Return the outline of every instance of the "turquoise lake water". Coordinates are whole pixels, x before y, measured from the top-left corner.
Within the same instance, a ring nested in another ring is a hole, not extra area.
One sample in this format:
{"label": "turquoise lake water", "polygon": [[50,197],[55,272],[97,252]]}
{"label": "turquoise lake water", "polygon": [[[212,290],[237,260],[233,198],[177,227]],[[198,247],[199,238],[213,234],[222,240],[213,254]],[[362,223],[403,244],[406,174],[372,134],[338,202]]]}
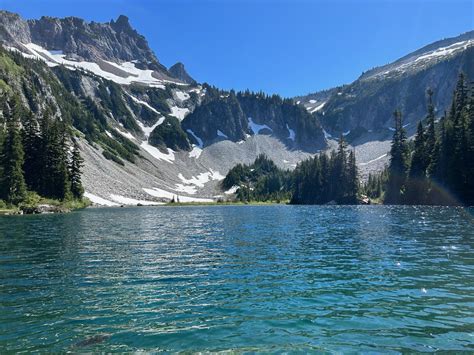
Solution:
{"label": "turquoise lake water", "polygon": [[0,352],[125,351],[221,351],[228,350],[256,352],[409,352],[445,350],[474,352],[474,227],[473,210],[457,208],[362,206],[347,207],[327,206],[212,206],[208,207],[161,207],[89,209],[65,215],[0,217]]}

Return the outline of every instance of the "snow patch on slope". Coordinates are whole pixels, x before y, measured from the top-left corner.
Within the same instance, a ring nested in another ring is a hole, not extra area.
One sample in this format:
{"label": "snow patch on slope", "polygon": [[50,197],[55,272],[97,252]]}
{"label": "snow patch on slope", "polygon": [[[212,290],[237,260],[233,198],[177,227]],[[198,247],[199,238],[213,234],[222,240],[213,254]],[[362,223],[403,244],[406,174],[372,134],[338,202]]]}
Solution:
{"label": "snow patch on slope", "polygon": [[129,85],[133,83],[139,83],[164,89],[164,83],[173,83],[177,85],[188,85],[170,80],[158,79],[152,76],[153,70],[148,70],[138,69],[133,62],[127,62],[119,64],[107,61],[105,63],[118,69],[123,76],[118,75],[102,68],[97,63],[84,61],[78,61],[67,59],[65,55],[60,51],[50,51],[34,43],[22,44],[29,53],[20,52],[26,57],[43,60],[47,65],[51,67],[63,65],[72,70],[81,69],[92,72],[94,74],[122,85]]}
{"label": "snow patch on slope", "polygon": [[145,206],[145,205],[149,206],[156,205],[164,204],[163,203],[150,201],[143,200],[139,200],[122,196],[114,194],[110,194],[110,198],[114,201],[119,203],[123,205],[136,205],[140,204]]}
{"label": "snow patch on slope", "polygon": [[96,205],[107,206],[118,206],[118,204],[114,202],[104,199],[98,196],[93,194],[86,191],[85,193],[84,191],[84,197],[88,198],[92,203]]}
{"label": "snow patch on slope", "polygon": [[151,145],[146,141],[143,141],[140,145],[140,147],[144,149],[146,151],[153,157],[158,160],[162,160],[172,164],[174,162],[175,158],[174,152],[171,148],[167,148],[168,153],[167,154],[163,153],[157,148]]}
{"label": "snow patch on slope", "polygon": [[125,132],[115,127],[115,130],[120,133],[120,134],[126,138],[130,139],[131,140],[135,140],[135,137],[130,133],[126,131]]}
{"label": "snow patch on slope", "polygon": [[135,102],[142,105],[147,107],[149,109],[155,113],[159,115],[161,115],[162,114],[146,102],[141,100],[140,100],[132,95],[127,93],[128,96]]}
{"label": "snow patch on slope", "polygon": [[308,108],[308,111],[311,113],[313,113],[321,110],[324,106],[326,102],[324,102],[319,105],[313,108]]}
{"label": "snow patch on slope", "polygon": [[213,171],[211,168],[210,171],[202,173],[196,176],[197,177],[194,176],[189,179],[185,178],[182,173],[178,173],[180,174],[178,176],[185,185],[194,185],[202,188],[208,182],[212,180],[216,180],[219,181],[224,179],[225,177],[221,175],[218,171]]}
{"label": "snow patch on slope", "polygon": [[273,130],[268,126],[264,124],[263,125],[255,123],[251,117],[248,117],[248,126],[252,131],[254,135],[260,134],[259,133],[260,131],[264,129],[267,129],[273,132]]}
{"label": "snow patch on slope", "polygon": [[182,108],[175,106],[171,107],[170,108],[171,112],[170,115],[175,117],[179,120],[182,121],[189,112],[190,112],[188,108]]}
{"label": "snow patch on slope", "polygon": [[180,202],[213,202],[213,199],[203,198],[198,198],[186,196],[178,195],[162,189],[158,188],[143,188],[143,191],[154,197],[167,199],[172,200],[173,198],[175,199],[179,199]]}
{"label": "snow patch on slope", "polygon": [[219,130],[217,130],[217,136],[228,139],[228,136],[221,131]]}
{"label": "snow patch on slope", "polygon": [[286,124],[286,128],[288,129],[289,133],[288,139],[293,140],[291,141],[295,141],[295,131],[290,128],[288,124]]}
{"label": "snow patch on slope", "polygon": [[174,92],[177,99],[181,101],[185,101],[189,99],[190,97],[188,93],[178,90]]}
{"label": "snow patch on slope", "polygon": [[187,129],[187,132],[193,136],[197,142],[198,143],[198,147],[202,149],[203,147],[203,143],[202,139],[197,136],[191,129]]}

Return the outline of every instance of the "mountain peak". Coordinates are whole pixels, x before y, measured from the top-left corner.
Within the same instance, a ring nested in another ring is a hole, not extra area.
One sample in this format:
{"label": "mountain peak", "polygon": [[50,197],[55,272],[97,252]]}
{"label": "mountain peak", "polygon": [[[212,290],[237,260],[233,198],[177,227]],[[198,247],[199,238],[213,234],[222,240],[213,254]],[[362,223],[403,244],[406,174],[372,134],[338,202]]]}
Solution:
{"label": "mountain peak", "polygon": [[115,29],[120,31],[121,30],[132,30],[132,28],[129,22],[129,18],[127,16],[120,14],[116,21],[111,20],[111,26]]}
{"label": "mountain peak", "polygon": [[185,69],[184,64],[180,62],[178,62],[172,66],[168,69],[169,73],[174,77],[188,84],[195,84],[196,82],[187,72]]}
{"label": "mountain peak", "polygon": [[168,75],[167,69],[160,63],[144,37],[131,27],[127,16],[121,14],[116,20],[105,23],[87,22],[80,18],[74,17],[59,18],[44,16],[39,19],[24,20],[19,15],[4,11],[0,11],[0,42],[21,49],[28,43],[33,43],[47,49],[61,50],[65,55],[73,57],[77,60],[83,60],[93,62],[109,61],[117,63],[136,61],[141,67],[159,72],[166,76]]}

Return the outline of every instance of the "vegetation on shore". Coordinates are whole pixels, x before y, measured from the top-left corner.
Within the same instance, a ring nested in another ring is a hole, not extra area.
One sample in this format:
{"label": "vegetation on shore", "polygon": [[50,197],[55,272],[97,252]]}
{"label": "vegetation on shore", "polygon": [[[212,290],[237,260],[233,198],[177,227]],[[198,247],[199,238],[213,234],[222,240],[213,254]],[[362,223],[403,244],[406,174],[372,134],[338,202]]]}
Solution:
{"label": "vegetation on shore", "polygon": [[270,159],[260,155],[252,165],[239,164],[229,171],[222,184],[223,189],[236,188],[237,201],[265,201],[289,198],[291,204],[325,204],[329,203],[346,204],[364,203],[450,205],[474,205],[474,88],[468,88],[469,81],[461,73],[453,96],[451,108],[437,122],[435,118],[435,108],[432,101],[432,91],[428,90],[428,111],[426,119],[419,122],[416,136],[413,142],[408,141],[401,114],[398,110],[394,112],[395,125],[390,154],[390,162],[387,168],[379,174],[369,175],[368,180],[362,187],[359,183],[355,157],[353,151],[347,151],[347,146],[342,136],[337,150],[327,155],[323,153],[299,163],[293,172],[281,170]]}
{"label": "vegetation on shore", "polygon": [[274,162],[261,154],[252,165],[239,164],[229,171],[222,183],[222,188],[226,190],[236,188],[236,200],[244,202],[288,201],[292,204],[356,204],[359,200],[359,182],[354,151],[347,150],[347,145],[341,135],[338,151],[332,151],[329,155],[321,154],[313,158],[308,159],[298,164],[294,171],[284,170],[277,167]]}
{"label": "vegetation on shore", "polygon": [[469,81],[461,73],[454,92],[450,110],[443,115],[437,123],[435,119],[435,110],[432,100],[432,91],[428,89],[428,113],[426,119],[418,124],[417,133],[413,143],[408,143],[401,116],[399,111],[394,113],[395,127],[390,155],[391,159],[387,170],[376,176],[370,176],[365,188],[367,195],[373,198],[382,198],[385,204],[449,205],[474,205],[474,89],[468,87]]}
{"label": "vegetation on shore", "polygon": [[81,179],[81,170],[83,163],[79,150],[79,146],[70,129],[62,120],[51,118],[52,114],[47,108],[43,115],[35,117],[22,105],[19,96],[5,96],[0,97],[1,114],[0,119],[0,205],[1,209],[8,212],[23,211],[27,213],[34,213],[39,212],[38,206],[48,206],[49,211],[66,211],[70,209],[85,207],[88,203],[83,198],[83,189]]}

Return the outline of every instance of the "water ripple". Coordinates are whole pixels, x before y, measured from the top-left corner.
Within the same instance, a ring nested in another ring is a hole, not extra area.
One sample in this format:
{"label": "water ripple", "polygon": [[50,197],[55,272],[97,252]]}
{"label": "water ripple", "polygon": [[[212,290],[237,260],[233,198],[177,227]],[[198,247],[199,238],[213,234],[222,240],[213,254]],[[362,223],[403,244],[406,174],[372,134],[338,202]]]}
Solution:
{"label": "water ripple", "polygon": [[472,210],[456,208],[360,206],[348,207],[259,206],[233,207],[217,207],[92,209],[61,216],[0,217],[0,352],[125,351],[194,351],[285,352],[380,352],[393,353],[433,351],[474,351],[474,227]]}

